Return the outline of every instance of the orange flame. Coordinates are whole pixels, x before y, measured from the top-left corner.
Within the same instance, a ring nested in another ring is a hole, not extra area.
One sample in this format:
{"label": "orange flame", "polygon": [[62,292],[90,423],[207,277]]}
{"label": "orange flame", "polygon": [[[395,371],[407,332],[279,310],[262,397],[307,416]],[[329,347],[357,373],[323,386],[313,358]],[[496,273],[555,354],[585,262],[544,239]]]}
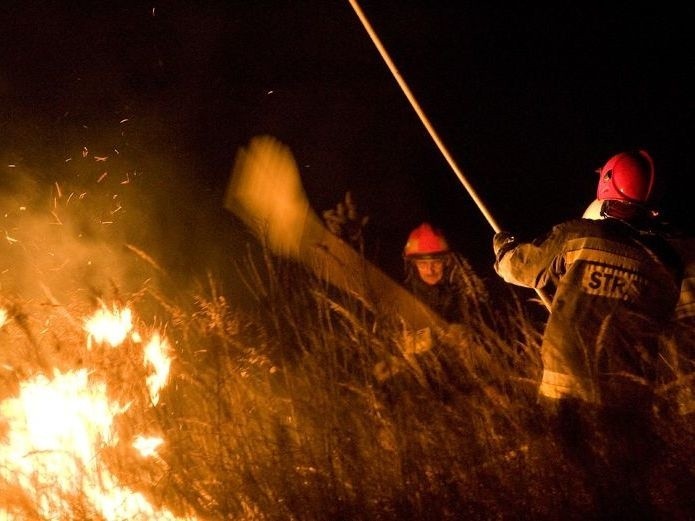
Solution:
{"label": "orange flame", "polygon": [[113,348],[124,342],[128,334],[133,329],[132,320],[132,311],[127,307],[122,310],[115,308],[111,311],[106,308],[106,306],[101,306],[103,307],[85,321],[84,329],[88,332],[88,349],[91,349],[92,343],[92,339],[98,343],[108,342]]}
{"label": "orange flame", "polygon": [[166,383],[168,379],[171,361],[168,355],[169,347],[166,339],[160,339],[159,334],[155,334],[146,347],[144,353],[144,362],[146,366],[148,365],[154,370],[145,378],[153,405],[156,405],[159,400],[159,392]]}
{"label": "orange flame", "polygon": [[137,436],[133,442],[132,446],[139,452],[141,456],[148,457],[157,455],[156,449],[162,444],[164,440],[158,437],[151,437]]}
{"label": "orange flame", "polygon": [[[64,372],[55,369],[51,377],[39,374],[21,382],[18,396],[0,402],[0,426],[4,435],[0,448],[0,480],[10,487],[15,487],[34,508],[39,519],[67,519],[83,516],[85,507],[96,518],[115,521],[125,519],[190,520],[194,517],[181,518],[164,509],[155,509],[142,494],[121,485],[101,458],[103,449],[120,444],[114,426],[114,418],[130,408],[109,400],[106,383],[90,380],[90,371],[86,369]],[[109,310],[103,307],[84,322],[89,350],[92,340],[116,347],[130,336],[134,343],[140,344],[140,335],[133,331],[132,313],[129,308]],[[160,391],[167,381],[170,367],[169,344],[156,332],[143,351],[144,364],[153,369],[145,381],[153,404],[158,403]],[[164,443],[164,439],[138,435],[130,445],[144,457],[157,456],[157,448]],[[26,514],[2,505],[0,509],[0,520],[23,520]],[[0,328],[8,314],[0,307]]]}

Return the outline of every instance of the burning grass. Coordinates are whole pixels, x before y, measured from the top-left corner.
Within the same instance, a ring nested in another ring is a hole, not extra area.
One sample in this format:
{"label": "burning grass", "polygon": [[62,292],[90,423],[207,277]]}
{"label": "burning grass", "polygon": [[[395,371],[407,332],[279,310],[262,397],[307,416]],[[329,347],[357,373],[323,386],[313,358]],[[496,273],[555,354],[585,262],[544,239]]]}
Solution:
{"label": "burning grass", "polygon": [[[299,266],[266,253],[237,264],[257,305],[242,306],[211,277],[196,289],[172,291],[160,258],[135,243],[124,248],[118,220],[133,218],[124,193],[107,228],[79,203],[90,197],[69,197],[88,191],[59,189],[47,215],[28,208],[6,213],[0,312],[0,518],[9,520],[236,519],[367,519],[589,519],[601,516],[573,462],[565,459],[547,422],[536,407],[540,329],[513,294],[492,298],[472,270],[460,271],[470,305],[463,327],[435,349],[415,356],[407,352],[403,326],[396,317],[378,315],[361,295],[338,293]],[[693,397],[682,389],[692,388],[691,330],[676,330],[665,339],[659,409],[655,414],[659,434],[668,450],[653,470],[653,500],[665,519],[688,519],[695,511],[678,491],[684,472],[695,472],[693,454]],[[105,189],[101,161],[92,176]],[[68,209],[81,215],[76,223]]]}
{"label": "burning grass", "polygon": [[[535,384],[539,373],[538,332],[513,298],[494,310],[473,309],[456,341],[417,359],[403,355],[401,325],[374,315],[359,301],[337,294],[296,266],[266,257],[268,283],[256,288],[260,311],[243,311],[211,284],[184,302],[168,298],[150,288],[119,302],[82,305],[40,302],[6,303],[2,329],[2,475],[0,506],[6,519],[511,519],[523,513],[533,519],[554,518],[562,511],[569,519],[585,519],[596,514],[587,491],[569,462],[564,460],[541,417],[535,414]],[[692,422],[674,403],[659,416],[661,433],[677,457],[692,470]],[[670,460],[658,472],[655,490],[666,517],[678,518],[693,512],[685,505],[670,502]],[[398,371],[383,381],[375,377],[374,366],[387,359]],[[663,394],[672,400],[673,381],[691,377],[690,373],[672,374]],[[139,306],[157,318],[158,327],[139,318]],[[135,447],[150,447],[144,457]]]}

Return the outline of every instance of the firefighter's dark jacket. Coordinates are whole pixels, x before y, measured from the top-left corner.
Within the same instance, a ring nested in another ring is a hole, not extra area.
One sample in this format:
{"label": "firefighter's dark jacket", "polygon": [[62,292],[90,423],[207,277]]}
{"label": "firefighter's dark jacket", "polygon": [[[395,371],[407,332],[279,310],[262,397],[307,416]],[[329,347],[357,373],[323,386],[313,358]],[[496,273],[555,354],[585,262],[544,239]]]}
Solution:
{"label": "firefighter's dark jacket", "polygon": [[419,275],[413,275],[408,281],[408,285],[411,292],[420,300],[433,310],[448,323],[460,323],[462,319],[461,289],[453,283],[449,282],[450,276],[447,270],[442,281],[434,285],[429,285],[420,279]]}
{"label": "firefighter's dark jacket", "polygon": [[682,274],[682,266],[677,254],[660,233],[638,228],[619,219],[608,218],[601,220],[575,219],[554,226],[548,234],[531,242],[512,241],[497,252],[495,270],[506,282],[532,288],[544,288],[549,282],[555,289],[542,343],[543,378],[538,393],[551,398],[571,396],[595,403],[604,402],[606,391],[600,382],[639,382],[650,377],[650,357],[655,356],[653,339],[660,329],[672,316],[679,297]]}

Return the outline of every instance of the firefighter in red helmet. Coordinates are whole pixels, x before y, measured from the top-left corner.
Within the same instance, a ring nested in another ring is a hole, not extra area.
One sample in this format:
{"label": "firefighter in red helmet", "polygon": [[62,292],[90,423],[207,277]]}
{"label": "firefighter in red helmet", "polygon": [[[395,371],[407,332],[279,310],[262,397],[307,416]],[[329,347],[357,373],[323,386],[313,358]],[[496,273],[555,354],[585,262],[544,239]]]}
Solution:
{"label": "firefighter in red helmet", "polygon": [[[521,241],[508,232],[497,232],[493,239],[494,269],[507,283],[534,288],[555,287],[541,347],[543,369],[539,390],[539,401],[550,414],[565,449],[586,472],[586,481],[596,487],[597,500],[605,514],[642,515],[650,509],[645,468],[653,462],[654,435],[650,427],[659,336],[674,313],[682,278],[680,260],[667,239],[652,209],[654,166],[651,156],[643,149],[615,154],[598,170],[597,201],[591,209],[602,219],[583,218],[570,220],[556,225],[546,234],[531,241]],[[607,465],[599,464],[607,458]]]}
{"label": "firefighter in red helmet", "polygon": [[433,228],[429,223],[422,223],[409,234],[403,253],[405,259],[411,262],[424,282],[429,285],[434,285],[441,281],[443,274],[444,260],[450,253],[449,245],[441,230]]}
{"label": "firefighter in red helmet", "polygon": [[455,275],[456,258],[449,246],[448,242],[441,229],[434,227],[429,222],[424,222],[411,231],[407,239],[403,252],[405,263],[405,283],[412,293],[440,315],[444,320],[450,323],[457,323],[461,321],[461,290],[457,283]]}
{"label": "firefighter in red helmet", "polygon": [[495,270],[506,282],[540,289],[550,282],[555,283],[556,289],[543,341],[544,374],[539,391],[542,396],[555,399],[570,396],[589,402],[609,400],[611,396],[603,396],[592,369],[596,367],[586,348],[596,343],[602,325],[606,320],[625,319],[626,323],[635,321],[637,316],[659,322],[670,315],[677,299],[680,280],[679,264],[667,242],[658,232],[654,215],[649,204],[654,181],[654,170],[651,158],[645,151],[623,152],[610,158],[599,171],[597,193],[602,220],[579,219],[556,225],[547,235],[530,242],[519,242],[508,232],[497,233],[494,238]]}
{"label": "firefighter in red helmet", "polygon": [[[416,377],[420,384],[434,390],[445,400],[454,386],[464,388],[467,384],[452,368],[453,346],[461,345],[464,317],[473,305],[479,306],[487,300],[487,292],[466,260],[451,249],[447,239],[441,229],[425,221],[409,233],[402,252],[405,270],[404,286],[418,299],[436,313],[446,323],[446,327],[413,329],[404,323],[403,336],[398,343],[402,356],[379,362],[374,366],[374,373],[379,381],[389,380],[402,373],[403,367],[410,367],[409,374]],[[477,301],[472,305],[468,297]]]}
{"label": "firefighter in red helmet", "polygon": [[[474,275],[472,269],[466,260],[456,253],[452,251],[446,238],[441,229],[427,222],[423,222],[412,230],[408,236],[402,252],[405,270],[404,284],[411,293],[435,312],[448,324],[444,330],[435,332],[429,327],[413,331],[406,325],[401,347],[403,356],[411,362],[418,356],[428,353],[432,355],[441,354],[442,342],[452,346],[459,341],[464,314],[470,304],[466,295],[476,295],[477,305],[487,301],[486,290]],[[399,371],[381,362],[375,366],[375,374],[380,381],[389,378]]]}

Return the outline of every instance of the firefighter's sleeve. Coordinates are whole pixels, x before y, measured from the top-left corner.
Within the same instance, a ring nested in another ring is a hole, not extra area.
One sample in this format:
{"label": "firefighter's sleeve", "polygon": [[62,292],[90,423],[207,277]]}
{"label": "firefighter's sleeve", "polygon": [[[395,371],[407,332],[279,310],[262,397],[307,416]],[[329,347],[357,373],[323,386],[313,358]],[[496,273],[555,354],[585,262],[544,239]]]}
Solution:
{"label": "firefighter's sleeve", "polygon": [[561,251],[560,245],[561,241],[558,231],[554,228],[549,234],[530,242],[518,242],[508,243],[500,248],[494,266],[495,272],[508,283],[531,288],[543,288],[549,281],[554,260]]}

